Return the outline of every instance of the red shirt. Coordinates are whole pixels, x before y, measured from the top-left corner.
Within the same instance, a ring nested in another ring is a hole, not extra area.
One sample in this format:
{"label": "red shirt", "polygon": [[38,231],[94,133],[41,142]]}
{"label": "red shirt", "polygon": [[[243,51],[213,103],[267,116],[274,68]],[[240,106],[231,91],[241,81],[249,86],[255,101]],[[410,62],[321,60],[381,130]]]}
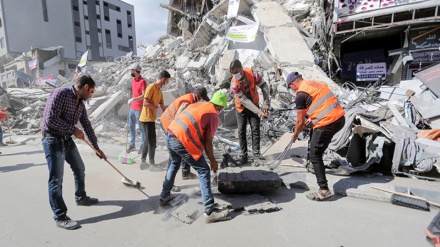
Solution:
{"label": "red shirt", "polygon": [[[143,95],[143,91],[145,91],[147,84],[145,80],[141,77],[137,78],[139,79],[133,78],[132,81],[132,98],[139,97],[137,96]],[[143,99],[139,100],[134,100],[131,105],[131,108],[132,110],[141,111],[143,106]]]}
{"label": "red shirt", "polygon": [[6,116],[6,114],[5,113],[1,113],[5,111],[2,109],[0,109],[0,120],[4,119]]}

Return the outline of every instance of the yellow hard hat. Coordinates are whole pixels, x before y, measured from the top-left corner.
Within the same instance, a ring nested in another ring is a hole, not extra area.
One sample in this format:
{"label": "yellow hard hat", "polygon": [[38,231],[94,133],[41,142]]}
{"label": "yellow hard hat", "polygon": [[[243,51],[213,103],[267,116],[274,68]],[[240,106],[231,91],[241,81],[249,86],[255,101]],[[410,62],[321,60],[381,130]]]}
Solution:
{"label": "yellow hard hat", "polygon": [[227,102],[227,96],[224,92],[220,91],[217,91],[212,97],[210,101],[212,103],[216,105],[221,106],[225,108],[227,108],[228,107]]}

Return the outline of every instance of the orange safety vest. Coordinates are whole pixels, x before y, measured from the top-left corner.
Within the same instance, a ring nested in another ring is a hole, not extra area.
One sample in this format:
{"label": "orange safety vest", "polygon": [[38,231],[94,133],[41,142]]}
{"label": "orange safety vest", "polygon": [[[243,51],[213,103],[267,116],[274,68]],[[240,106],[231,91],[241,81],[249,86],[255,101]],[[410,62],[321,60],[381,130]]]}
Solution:
{"label": "orange safety vest", "polygon": [[[255,83],[253,72],[251,68],[245,68],[244,67],[243,72],[248,82],[247,86],[243,85],[242,83],[233,77],[232,80],[236,85],[240,87],[241,91],[245,94],[249,91],[250,91],[251,100],[257,107],[259,103],[259,96]],[[234,99],[234,100],[237,111],[241,113],[245,108],[242,104],[240,99],[236,95]]]}
{"label": "orange safety vest", "polygon": [[317,128],[329,125],[337,120],[341,117],[345,115],[345,111],[339,103],[338,100],[331,91],[326,84],[319,82],[311,80],[304,80],[299,87],[298,92],[304,92],[309,94],[312,98],[312,103],[308,108],[306,113],[312,121],[314,129]]}
{"label": "orange safety vest", "polygon": [[174,121],[170,122],[169,129],[173,133],[182,144],[185,148],[195,160],[199,160],[202,155],[203,155],[205,139],[206,135],[201,123],[202,117],[206,114],[218,114],[213,104],[208,102],[198,102],[190,105],[183,111],[175,117]]}
{"label": "orange safety vest", "polygon": [[164,129],[167,130],[170,123],[174,120],[176,113],[181,105],[184,103],[188,103],[191,104],[195,103],[195,98],[193,93],[189,93],[182,96],[173,101],[166,109],[162,114],[160,120]]}

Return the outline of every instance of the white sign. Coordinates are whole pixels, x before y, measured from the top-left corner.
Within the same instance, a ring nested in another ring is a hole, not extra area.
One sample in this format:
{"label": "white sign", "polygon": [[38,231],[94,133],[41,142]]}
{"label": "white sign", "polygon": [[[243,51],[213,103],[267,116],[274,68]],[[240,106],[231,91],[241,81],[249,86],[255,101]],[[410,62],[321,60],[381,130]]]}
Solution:
{"label": "white sign", "polygon": [[29,69],[32,70],[38,67],[38,60],[36,59],[29,61],[28,64]]}
{"label": "white sign", "polygon": [[79,61],[78,67],[82,67],[86,65],[87,60],[88,56],[88,50],[81,56],[80,63]]}
{"label": "white sign", "polygon": [[237,17],[239,7],[240,3],[240,0],[229,0],[229,4],[228,8],[227,19],[229,19]]}
{"label": "white sign", "polygon": [[226,39],[237,42],[246,43],[252,42],[255,40],[258,29],[258,24],[252,24],[248,25],[244,25],[232,27],[229,28],[226,37]]}
{"label": "white sign", "polygon": [[386,78],[386,71],[387,71],[386,67],[386,63],[370,63],[366,64],[358,64],[356,70],[356,81],[377,81],[381,76],[383,80],[384,79]]}

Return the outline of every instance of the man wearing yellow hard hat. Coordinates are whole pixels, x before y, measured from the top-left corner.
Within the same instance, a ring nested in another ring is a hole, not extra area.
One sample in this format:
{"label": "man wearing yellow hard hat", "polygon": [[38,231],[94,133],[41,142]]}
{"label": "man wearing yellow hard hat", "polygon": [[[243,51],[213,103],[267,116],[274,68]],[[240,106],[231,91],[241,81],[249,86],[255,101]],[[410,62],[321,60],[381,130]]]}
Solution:
{"label": "man wearing yellow hard hat", "polygon": [[[218,91],[213,96],[209,102],[198,102],[190,105],[178,115],[175,118],[170,124],[168,128],[166,143],[168,148],[171,162],[167,171],[160,196],[160,205],[166,205],[174,198],[170,193],[171,189],[173,188],[175,177],[180,166],[182,160],[192,166],[198,173],[205,213],[204,216],[207,223],[228,219],[228,211],[219,211],[214,208],[214,200],[211,189],[210,178],[210,170],[216,172],[218,168],[218,164],[214,156],[212,143],[220,121],[218,114],[220,111],[227,107],[227,97],[224,92]],[[206,160],[203,155],[204,150],[210,162],[210,167]]]}

